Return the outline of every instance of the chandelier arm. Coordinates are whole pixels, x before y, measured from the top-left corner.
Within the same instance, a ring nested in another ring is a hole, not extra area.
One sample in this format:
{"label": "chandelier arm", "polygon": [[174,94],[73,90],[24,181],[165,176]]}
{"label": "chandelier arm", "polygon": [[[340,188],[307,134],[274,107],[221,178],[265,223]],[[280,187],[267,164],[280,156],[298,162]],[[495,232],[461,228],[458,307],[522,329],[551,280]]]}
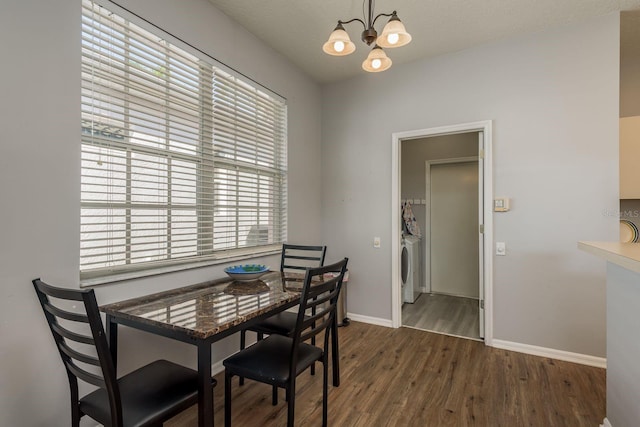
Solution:
{"label": "chandelier arm", "polygon": [[358,18],[353,18],[353,19],[346,21],[339,20],[338,23],[341,24],[348,24],[353,22],[356,21],[360,22],[363,26],[365,30],[367,29],[366,25],[364,21]]}
{"label": "chandelier arm", "polygon": [[392,16],[397,14],[396,10],[395,12],[394,10],[391,14],[387,14],[381,13],[376,16],[371,25],[373,27],[378,18],[382,16],[387,17],[392,17]]}

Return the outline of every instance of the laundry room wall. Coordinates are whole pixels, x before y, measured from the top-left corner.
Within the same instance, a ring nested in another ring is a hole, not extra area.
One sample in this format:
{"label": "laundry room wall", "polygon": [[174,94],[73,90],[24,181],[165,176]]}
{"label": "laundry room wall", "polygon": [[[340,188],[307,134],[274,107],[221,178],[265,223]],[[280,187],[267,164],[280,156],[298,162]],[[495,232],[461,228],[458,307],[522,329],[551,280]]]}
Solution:
{"label": "laundry room wall", "polygon": [[[425,197],[425,161],[432,160],[476,156],[478,152],[478,132],[438,136],[402,141],[401,146],[401,198],[405,200],[409,199],[422,201]],[[426,213],[425,204],[413,202],[412,208],[418,224],[424,236]],[[425,254],[427,240],[423,238],[421,242],[421,254]],[[426,258],[421,256],[421,272],[425,272]],[[421,287],[424,292],[426,279],[423,275],[421,279]]]}

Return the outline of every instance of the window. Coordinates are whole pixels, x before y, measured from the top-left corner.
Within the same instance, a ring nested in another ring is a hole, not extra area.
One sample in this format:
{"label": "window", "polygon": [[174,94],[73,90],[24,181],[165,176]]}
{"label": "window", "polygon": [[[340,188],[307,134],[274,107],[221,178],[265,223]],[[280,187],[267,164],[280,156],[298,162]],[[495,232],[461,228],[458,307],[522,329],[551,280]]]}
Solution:
{"label": "window", "polygon": [[80,274],[83,281],[142,271],[157,271],[214,262],[218,259],[267,252],[279,248],[286,237],[286,104],[279,97],[247,81],[204,55],[194,54],[142,28],[90,1],[82,2],[81,211]]}

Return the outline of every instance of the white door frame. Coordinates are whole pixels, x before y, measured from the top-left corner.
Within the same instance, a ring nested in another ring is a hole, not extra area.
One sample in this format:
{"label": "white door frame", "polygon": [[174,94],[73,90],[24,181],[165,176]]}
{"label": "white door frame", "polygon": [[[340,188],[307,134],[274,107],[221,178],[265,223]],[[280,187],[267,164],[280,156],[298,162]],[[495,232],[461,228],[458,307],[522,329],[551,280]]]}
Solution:
{"label": "white door frame", "polygon": [[391,265],[392,269],[392,293],[391,297],[392,311],[392,327],[397,328],[401,326],[402,321],[401,317],[402,295],[400,271],[400,246],[401,220],[400,210],[401,202],[401,141],[441,135],[474,132],[483,132],[484,144],[483,161],[484,207],[484,258],[483,263],[485,310],[485,344],[491,346],[493,337],[493,259],[492,255],[493,241],[493,219],[492,212],[493,190],[492,133],[492,120],[483,121],[393,133],[391,162],[392,176],[392,187],[390,204],[392,211],[391,237],[392,253]]}
{"label": "white door frame", "polygon": [[[478,156],[474,156],[472,157],[463,157],[427,160],[425,162],[425,224],[424,237],[425,241],[424,266],[424,279],[421,288],[424,292],[431,293],[431,282],[430,278],[431,268],[430,262],[431,256],[431,229],[430,225],[431,221],[431,166],[441,164],[463,163],[478,162]],[[478,197],[483,197],[480,193]]]}

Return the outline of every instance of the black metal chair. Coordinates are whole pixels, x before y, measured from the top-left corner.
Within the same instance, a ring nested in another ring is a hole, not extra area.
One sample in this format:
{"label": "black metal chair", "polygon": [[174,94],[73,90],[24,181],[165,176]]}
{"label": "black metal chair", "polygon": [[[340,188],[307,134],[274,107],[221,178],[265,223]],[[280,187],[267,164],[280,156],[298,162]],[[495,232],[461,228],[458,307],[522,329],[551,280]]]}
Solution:
{"label": "black metal chair", "polygon": [[[323,266],[326,254],[326,246],[315,246],[303,245],[283,244],[280,267],[280,272],[304,272],[307,268]],[[240,350],[246,348],[246,330],[256,332],[258,341],[262,340],[265,335],[270,335],[275,334],[287,336],[291,336],[294,330],[298,313],[284,311],[268,318],[261,322],[241,331],[240,344]],[[244,384],[244,378],[240,377],[239,382],[240,386]],[[316,372],[312,365],[312,375]],[[277,397],[273,404],[277,404]],[[311,344],[315,344],[314,338]]]}
{"label": "black metal chair", "polygon": [[[323,426],[327,426],[328,358],[329,335],[335,319],[337,303],[347,265],[348,259],[344,257],[342,261],[325,267],[311,268],[306,271],[294,332],[291,336],[273,334],[251,346],[231,356],[222,362],[225,367],[225,427],[231,427],[231,379],[235,375],[272,385],[274,389],[285,388],[288,398],[288,410],[287,427],[293,427],[295,412],[295,389],[297,376],[317,362],[323,363]],[[324,343],[322,348],[306,343],[307,340],[319,334],[324,331]],[[305,316],[306,309],[315,309],[313,315]],[[324,276],[331,272],[337,272],[337,275]]]}
{"label": "black metal chair", "polygon": [[[197,403],[198,384],[196,371],[165,360],[157,360],[118,379],[107,342],[94,291],[58,288],[35,279],[33,284],[66,370],[70,386],[71,398],[72,426],[79,427],[81,418],[85,415],[106,426],[118,427],[159,426],[168,419]],[[79,398],[78,379],[98,387],[96,390]],[[75,300],[83,303],[83,312],[69,311],[68,306],[75,305]],[[212,378],[212,387],[216,384]]]}
{"label": "black metal chair", "polygon": [[282,272],[293,271],[304,272],[307,268],[323,266],[326,254],[326,246],[313,246],[303,245],[283,244],[283,247],[281,255],[281,262],[280,271]]}

